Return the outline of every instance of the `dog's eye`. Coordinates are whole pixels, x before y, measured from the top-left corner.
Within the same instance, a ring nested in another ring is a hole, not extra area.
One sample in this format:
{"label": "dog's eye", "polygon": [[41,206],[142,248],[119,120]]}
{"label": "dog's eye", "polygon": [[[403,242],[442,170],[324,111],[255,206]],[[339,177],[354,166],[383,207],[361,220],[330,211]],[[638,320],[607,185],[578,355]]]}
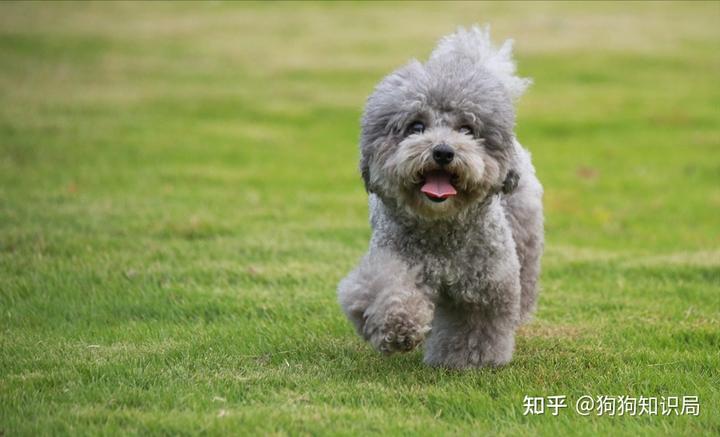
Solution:
{"label": "dog's eye", "polygon": [[422,122],[416,121],[412,123],[408,127],[407,131],[407,135],[418,134],[419,134],[423,133],[425,129],[425,125]]}
{"label": "dog's eye", "polygon": [[473,127],[471,127],[467,125],[463,125],[457,130],[461,133],[467,135],[474,136],[474,132],[472,128]]}

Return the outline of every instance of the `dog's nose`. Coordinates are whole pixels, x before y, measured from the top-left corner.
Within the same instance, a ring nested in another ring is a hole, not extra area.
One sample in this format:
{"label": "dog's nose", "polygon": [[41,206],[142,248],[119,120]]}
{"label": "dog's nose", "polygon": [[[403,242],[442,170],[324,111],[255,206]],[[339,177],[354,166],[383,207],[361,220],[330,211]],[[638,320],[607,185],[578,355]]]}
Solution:
{"label": "dog's nose", "polygon": [[433,158],[437,164],[443,166],[449,164],[453,159],[455,154],[453,148],[445,144],[439,144],[433,148]]}

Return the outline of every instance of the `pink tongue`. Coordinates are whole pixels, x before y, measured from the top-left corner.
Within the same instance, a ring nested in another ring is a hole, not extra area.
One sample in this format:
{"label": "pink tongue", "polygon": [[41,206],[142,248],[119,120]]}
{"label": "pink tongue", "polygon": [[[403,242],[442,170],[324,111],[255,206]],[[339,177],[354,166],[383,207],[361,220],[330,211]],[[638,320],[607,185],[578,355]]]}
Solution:
{"label": "pink tongue", "polygon": [[444,199],[445,198],[451,197],[457,194],[457,192],[450,182],[451,175],[442,171],[434,171],[436,172],[431,172],[425,175],[425,182],[420,191],[431,197]]}

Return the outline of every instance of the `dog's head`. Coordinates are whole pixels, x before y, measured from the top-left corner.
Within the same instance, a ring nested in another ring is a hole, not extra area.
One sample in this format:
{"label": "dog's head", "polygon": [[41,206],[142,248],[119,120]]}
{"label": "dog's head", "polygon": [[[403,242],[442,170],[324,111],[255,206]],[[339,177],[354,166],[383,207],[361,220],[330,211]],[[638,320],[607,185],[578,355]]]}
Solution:
{"label": "dog's head", "polygon": [[426,63],[413,61],[389,75],[379,84],[368,100],[362,122],[360,168],[367,190],[376,194],[386,203],[396,205],[408,213],[429,219],[451,217],[468,206],[508,187],[508,177],[513,176],[510,164],[513,149],[515,116],[513,102],[529,84],[528,80],[516,77],[514,64],[510,56],[510,41],[497,50],[490,42],[487,29],[474,28],[468,31],[462,30],[442,40]]}

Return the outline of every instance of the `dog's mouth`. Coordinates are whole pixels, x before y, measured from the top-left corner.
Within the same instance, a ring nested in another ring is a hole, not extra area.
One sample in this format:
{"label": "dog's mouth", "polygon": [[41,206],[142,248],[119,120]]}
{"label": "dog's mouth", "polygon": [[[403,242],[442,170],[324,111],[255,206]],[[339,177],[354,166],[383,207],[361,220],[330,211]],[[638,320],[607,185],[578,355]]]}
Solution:
{"label": "dog's mouth", "polygon": [[453,174],[443,170],[433,170],[422,175],[422,180],[420,190],[429,200],[438,203],[446,201],[449,198],[457,195],[457,191],[452,182],[457,178]]}

